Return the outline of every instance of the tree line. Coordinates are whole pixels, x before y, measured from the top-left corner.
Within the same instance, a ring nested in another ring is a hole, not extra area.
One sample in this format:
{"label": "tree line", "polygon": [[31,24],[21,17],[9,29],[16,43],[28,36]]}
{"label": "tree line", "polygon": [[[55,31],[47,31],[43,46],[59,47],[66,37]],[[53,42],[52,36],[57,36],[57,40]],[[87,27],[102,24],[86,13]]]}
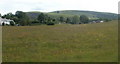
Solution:
{"label": "tree line", "polygon": [[44,24],[48,25],[61,24],[85,24],[89,22],[89,18],[88,17],[84,15],[78,16],[76,15],[72,17],[67,17],[67,18],[63,16],[61,16],[58,18],[57,19],[55,18],[50,17],[48,14],[42,13],[39,14],[36,20],[30,20],[29,16],[24,12],[20,11],[16,11],[16,13],[15,14],[9,13],[2,16],[1,15],[0,13],[0,15],[2,18],[10,19],[15,21],[15,23],[21,26],[23,26],[35,24]]}

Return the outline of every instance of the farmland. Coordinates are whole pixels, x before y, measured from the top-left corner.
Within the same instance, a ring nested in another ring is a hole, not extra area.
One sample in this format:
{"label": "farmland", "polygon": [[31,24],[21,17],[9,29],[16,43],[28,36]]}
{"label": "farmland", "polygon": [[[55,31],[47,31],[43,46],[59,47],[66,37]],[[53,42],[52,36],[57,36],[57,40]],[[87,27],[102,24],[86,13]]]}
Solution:
{"label": "farmland", "polygon": [[112,21],[108,22],[92,24],[76,24],[78,25],[65,24],[50,26],[45,25],[35,26],[6,26],[2,27],[2,38],[3,42],[2,44],[3,58],[3,62],[114,62],[118,61],[118,25],[117,21]]}

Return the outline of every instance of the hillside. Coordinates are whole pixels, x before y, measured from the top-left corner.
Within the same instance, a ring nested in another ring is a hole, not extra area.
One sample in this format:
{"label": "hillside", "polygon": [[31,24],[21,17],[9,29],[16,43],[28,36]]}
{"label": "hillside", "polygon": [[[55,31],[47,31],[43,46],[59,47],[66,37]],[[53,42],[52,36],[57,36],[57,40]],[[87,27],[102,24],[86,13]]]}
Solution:
{"label": "hillside", "polygon": [[[86,11],[72,10],[62,10],[64,11],[59,11],[59,14],[58,11],[56,11],[45,13],[47,14],[51,17],[57,18],[61,16],[68,17],[70,17],[76,15],[80,16],[81,15],[85,15],[89,17],[91,19],[105,18],[108,19],[117,19],[118,18],[117,14],[112,13],[100,12],[90,11]],[[41,12],[26,12],[28,16],[32,19],[36,19],[37,17]],[[43,11],[42,13],[44,13]]]}
{"label": "hillside", "polygon": [[[51,17],[54,18],[59,18],[60,16],[67,17],[71,17],[75,15],[67,14],[60,14],[54,13],[48,12],[50,13],[45,13],[46,14]],[[45,12],[26,12],[26,13],[30,18],[32,20],[37,19],[37,18],[39,14]]]}
{"label": "hillside", "polygon": [[[113,19],[117,19],[117,14],[104,12],[100,12],[90,11],[86,11],[72,10],[66,10],[64,11],[60,11],[59,10],[59,14],[63,14],[76,15],[80,15],[78,16],[83,15],[85,15],[89,17],[90,18],[102,18]],[[58,11],[53,11],[55,12],[50,12],[53,13],[57,13]]]}

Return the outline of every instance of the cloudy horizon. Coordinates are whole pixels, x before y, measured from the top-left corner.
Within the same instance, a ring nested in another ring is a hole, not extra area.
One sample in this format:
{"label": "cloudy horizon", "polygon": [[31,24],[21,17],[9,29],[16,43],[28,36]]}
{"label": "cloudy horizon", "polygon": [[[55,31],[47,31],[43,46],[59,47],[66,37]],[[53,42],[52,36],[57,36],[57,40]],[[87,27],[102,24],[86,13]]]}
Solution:
{"label": "cloudy horizon", "polygon": [[30,11],[34,11],[49,12],[59,10],[81,10],[92,11],[103,12],[118,13],[118,4],[119,0],[0,0],[1,1],[0,4],[0,12],[2,15],[10,12],[14,13],[19,10],[22,11],[26,12]]}

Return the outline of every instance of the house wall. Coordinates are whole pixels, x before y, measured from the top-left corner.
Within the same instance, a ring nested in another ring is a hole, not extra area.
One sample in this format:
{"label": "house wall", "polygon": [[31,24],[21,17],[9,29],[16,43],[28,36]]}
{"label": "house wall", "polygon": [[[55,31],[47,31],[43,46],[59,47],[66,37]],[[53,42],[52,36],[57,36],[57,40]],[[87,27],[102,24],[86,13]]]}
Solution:
{"label": "house wall", "polygon": [[8,24],[6,25],[10,25],[10,22],[13,21],[15,23],[13,20],[8,19],[4,19],[0,17],[0,24],[1,26],[4,21],[5,25]]}

